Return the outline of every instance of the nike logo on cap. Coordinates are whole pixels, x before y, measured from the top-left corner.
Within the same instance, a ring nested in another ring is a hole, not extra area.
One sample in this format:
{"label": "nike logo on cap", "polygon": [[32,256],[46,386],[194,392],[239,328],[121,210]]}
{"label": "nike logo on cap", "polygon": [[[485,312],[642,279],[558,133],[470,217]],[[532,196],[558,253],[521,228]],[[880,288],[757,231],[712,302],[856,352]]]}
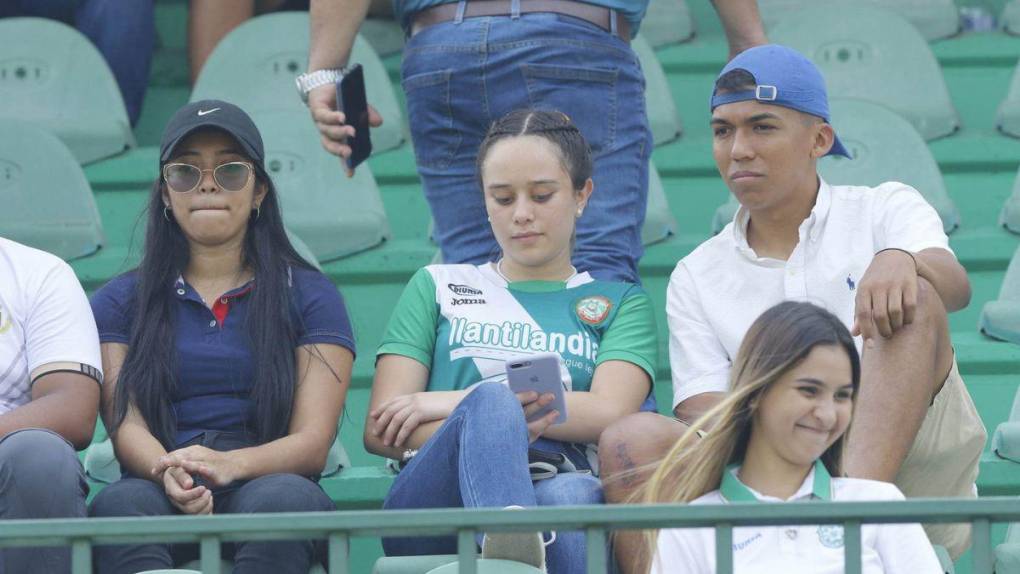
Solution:
{"label": "nike logo on cap", "polygon": [[197,113],[198,116],[203,116],[216,111],[217,111],[221,109],[217,107],[209,110],[199,110]]}

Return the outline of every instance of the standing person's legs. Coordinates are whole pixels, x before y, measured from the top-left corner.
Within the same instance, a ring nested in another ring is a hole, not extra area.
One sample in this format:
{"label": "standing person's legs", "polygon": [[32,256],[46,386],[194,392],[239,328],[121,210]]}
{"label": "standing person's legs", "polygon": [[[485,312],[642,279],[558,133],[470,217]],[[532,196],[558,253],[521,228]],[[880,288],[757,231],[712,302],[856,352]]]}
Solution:
{"label": "standing person's legs", "polygon": [[95,44],[106,60],[118,84],[123,97],[131,125],[136,124],[141,110],[149,78],[150,65],[155,43],[155,22],[153,0],[86,0],[81,2],[76,12],[76,27]]}
{"label": "standing person's legs", "polygon": [[[599,480],[590,474],[582,473],[563,473],[551,478],[533,483],[538,506],[584,505],[603,504],[604,500]],[[585,533],[580,531],[557,532],[555,541],[546,548],[546,560],[549,571],[556,574],[584,574],[587,570],[587,561]]]}
{"label": "standing person's legs", "polygon": [[[41,429],[27,429],[13,432],[0,439],[0,519],[9,519],[86,517],[85,499],[88,489],[83,470],[72,446],[55,432]],[[70,570],[70,549],[66,547],[42,548],[6,548],[0,554],[0,573],[62,573]]]}
{"label": "standing person's legs", "polygon": [[[528,466],[528,431],[519,400],[504,384],[486,383],[479,386],[464,398],[446,421],[399,474],[384,502],[384,509],[462,507],[503,507],[513,505],[532,507],[537,504]],[[456,539],[452,536],[409,538],[383,538],[383,549],[388,556],[456,553]]]}
{"label": "standing person's legs", "polygon": [[[218,514],[236,514],[331,511],[336,509],[335,505],[318,484],[307,478],[294,474],[281,473],[263,476],[247,482],[238,488],[219,495],[216,501]],[[234,572],[238,574],[307,574],[312,565],[324,562],[326,555],[325,541],[299,540],[236,542],[234,554]]]}
{"label": "standing person's legs", "polygon": [[[93,500],[89,508],[89,517],[147,516],[170,516],[178,513],[167,497],[162,487],[149,480],[134,478],[124,478],[103,489]],[[168,569],[174,567],[174,559],[170,544],[136,544],[138,545],[96,546],[93,553],[97,574],[131,574],[145,570]]]}

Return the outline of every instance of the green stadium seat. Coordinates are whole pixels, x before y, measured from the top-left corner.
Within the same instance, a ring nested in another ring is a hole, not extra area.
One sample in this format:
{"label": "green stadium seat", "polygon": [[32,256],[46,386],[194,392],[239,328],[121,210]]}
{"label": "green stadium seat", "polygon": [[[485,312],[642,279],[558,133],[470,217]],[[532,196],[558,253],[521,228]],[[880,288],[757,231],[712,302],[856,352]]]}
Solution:
{"label": "green stadium seat", "polygon": [[[309,29],[308,13],[295,11],[269,14],[254,18],[235,29],[220,42],[205,64],[191,94],[191,101],[206,99],[222,99],[234,103],[247,111],[257,121],[263,111],[300,110],[304,116],[299,120],[312,126],[312,121],[295,88],[294,78],[305,70],[308,59]],[[379,57],[366,40],[357,37],[349,62],[362,64],[364,71],[368,100],[384,118],[384,125],[370,131],[375,153],[399,147],[405,140],[403,113],[387,71]],[[313,141],[318,143],[319,138],[316,132]]]}
{"label": "green stadium seat", "polygon": [[648,196],[645,221],[641,231],[642,244],[646,246],[665,240],[676,233],[677,224],[670,210],[662,181],[654,162],[649,161],[649,175]]}
{"label": "green stadium seat", "polygon": [[991,445],[992,452],[1001,458],[1016,462],[1020,462],[1020,391],[1018,391],[1015,397],[1009,418],[1006,422],[1000,423],[993,434]]}
{"label": "green stadium seat", "polygon": [[[952,36],[960,32],[959,11],[953,0],[866,0],[862,2],[858,0],[855,4],[868,4],[895,12],[910,22],[928,40],[935,40]],[[763,24],[769,29],[786,18],[792,13],[806,7],[825,4],[827,0],[759,0],[759,6]],[[835,6],[850,3],[837,0],[828,0],[828,4]]]}
{"label": "green stadium seat", "polygon": [[658,146],[677,139],[682,131],[681,121],[664,71],[649,42],[640,35],[633,40],[631,45],[639,59],[646,83],[645,91],[647,118],[653,135],[654,145]]}
{"label": "green stadium seat", "polygon": [[1020,523],[1013,523],[1009,525],[1004,542],[996,547],[994,552],[995,558],[995,567],[994,572],[997,574],[1020,574]]}
{"label": "green stadium seat", "polygon": [[304,241],[291,231],[287,230],[288,239],[298,254],[317,269],[322,272],[322,268],[314,254]]}
{"label": "green stadium seat", "polygon": [[[863,100],[849,99],[833,99],[830,103],[832,121],[842,142],[852,154],[853,159],[831,156],[822,159],[818,164],[819,172],[828,183],[836,185],[865,185],[874,186],[886,181],[900,181],[916,188],[938,212],[946,233],[951,233],[959,226],[960,216],[946,189],[939,167],[923,139],[910,123],[884,106]],[[718,209],[713,220],[713,233],[717,233],[732,220],[738,206],[732,195],[730,201]]]}
{"label": "green stadium seat", "polygon": [[638,37],[643,38],[654,48],[686,41],[692,38],[695,32],[694,23],[691,17],[690,12],[684,0],[651,0],[648,5],[646,13],[641,23]]}
{"label": "green stadium seat", "polygon": [[78,161],[60,139],[39,124],[0,118],[0,236],[52,253],[66,260],[71,260],[93,254],[105,244],[105,237],[98,209],[88,181]]}
{"label": "green stadium seat", "polygon": [[[424,556],[383,557],[376,561],[372,574],[457,574],[459,570],[456,555],[432,555]],[[537,574],[543,571],[528,565],[514,561],[490,559],[477,559],[477,574]]]}
{"label": "green stadium seat", "polygon": [[352,179],[347,178],[338,159],[321,149],[315,126],[308,120],[307,111],[300,109],[273,110],[253,115],[266,144],[266,167],[278,190],[285,222],[288,228],[303,240],[318,261],[325,263],[378,245],[391,235],[377,184],[367,163],[360,165]]}
{"label": "green stadium seat", "polygon": [[1006,32],[1013,35],[1020,35],[1020,0],[1011,0],[1005,5],[1000,18],[1003,27]]}
{"label": "green stadium seat", "polygon": [[1020,171],[1018,171],[1017,178],[1014,182],[1012,193],[1003,206],[999,216],[999,224],[1014,233],[1020,234]]}
{"label": "green stadium seat", "polygon": [[[993,338],[1020,344],[1020,248],[1014,254],[1008,267],[1000,289],[998,300],[987,302],[982,310],[979,322],[979,328],[982,333]],[[1018,409],[1014,405],[1014,415],[1018,415]]]}
{"label": "green stadium seat", "polygon": [[399,23],[392,19],[370,17],[364,20],[359,30],[359,34],[368,42],[380,57],[384,57],[402,52],[405,40],[405,34]]}
{"label": "green stadium seat", "polygon": [[824,75],[830,97],[864,99],[884,105],[909,120],[927,141],[952,134],[960,127],[960,121],[951,100],[939,65],[926,41],[914,27],[900,16],[887,10],[841,2],[837,5],[812,6],[790,13],[769,32],[770,40],[796,49],[814,61]]}
{"label": "green stadium seat", "polygon": [[1000,104],[997,114],[997,126],[1000,131],[1008,135],[1015,137],[1020,137],[1020,64],[1018,64],[1013,73],[1006,99]]}
{"label": "green stadium seat", "polygon": [[56,134],[71,151],[81,164],[118,154],[136,144],[119,88],[103,57],[89,40],[75,29],[56,21],[38,18],[0,18],[0,37],[4,39],[0,51],[0,119],[10,118],[32,122]]}

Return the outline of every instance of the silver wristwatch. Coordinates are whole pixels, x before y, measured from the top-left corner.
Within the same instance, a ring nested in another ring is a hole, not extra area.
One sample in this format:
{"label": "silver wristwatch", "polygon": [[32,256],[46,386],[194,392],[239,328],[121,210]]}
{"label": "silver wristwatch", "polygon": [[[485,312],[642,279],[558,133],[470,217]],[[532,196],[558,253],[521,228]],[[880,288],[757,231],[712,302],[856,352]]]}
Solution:
{"label": "silver wristwatch", "polygon": [[309,92],[314,89],[327,84],[333,84],[340,80],[344,74],[344,69],[323,69],[307,73],[302,74],[295,78],[296,87],[303,102],[307,104]]}

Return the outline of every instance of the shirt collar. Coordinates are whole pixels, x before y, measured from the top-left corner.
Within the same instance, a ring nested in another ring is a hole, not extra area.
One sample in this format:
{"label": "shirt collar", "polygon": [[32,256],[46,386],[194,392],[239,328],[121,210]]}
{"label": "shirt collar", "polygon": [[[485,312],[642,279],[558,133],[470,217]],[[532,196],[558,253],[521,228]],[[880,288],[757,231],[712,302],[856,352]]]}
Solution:
{"label": "shirt collar", "polygon": [[[223,298],[234,299],[247,294],[253,289],[255,281],[254,277],[248,281],[248,282],[220,296]],[[187,284],[182,275],[178,275],[173,287],[179,297],[186,297],[193,288]],[[198,299],[197,292],[194,297]],[[288,267],[288,273],[291,271]]]}
{"label": "shirt collar", "polygon": [[[818,176],[819,186],[815,203],[807,219],[802,222],[799,228],[801,237],[807,236],[813,242],[819,239],[824,229],[831,206],[831,187],[822,177]],[[735,214],[732,227],[733,237],[738,250],[753,259],[758,258],[750,247],[746,235],[750,217],[748,210],[741,205]]]}
{"label": "shirt collar", "polygon": [[[741,482],[737,476],[740,464],[732,464],[724,471],[719,490],[722,497],[728,502],[749,502],[774,501],[779,499],[758,493]],[[790,499],[812,498],[827,501],[832,500],[831,476],[821,460],[817,460],[796,493]]]}

